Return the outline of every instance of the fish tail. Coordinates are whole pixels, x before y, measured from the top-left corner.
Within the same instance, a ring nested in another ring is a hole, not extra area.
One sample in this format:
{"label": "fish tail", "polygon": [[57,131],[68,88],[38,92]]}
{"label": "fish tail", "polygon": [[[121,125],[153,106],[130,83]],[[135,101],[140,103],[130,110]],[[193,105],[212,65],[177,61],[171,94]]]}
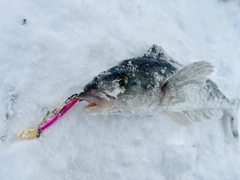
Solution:
{"label": "fish tail", "polygon": [[230,121],[231,130],[234,138],[238,140],[239,139],[238,124],[238,120],[236,116],[231,116]]}
{"label": "fish tail", "polygon": [[224,114],[222,118],[221,118],[223,125],[224,129],[223,129],[224,131],[226,136],[231,139],[234,138],[234,139],[239,140],[238,124],[238,120],[236,115],[237,114],[232,111],[231,111],[224,113]]}
{"label": "fish tail", "polygon": [[231,115],[230,120],[230,124],[232,133],[235,139],[239,139],[238,124],[237,111],[239,110],[240,106],[240,99],[238,98],[236,98],[236,99],[232,101],[232,103],[234,107],[234,111],[235,112],[231,113],[235,115]]}

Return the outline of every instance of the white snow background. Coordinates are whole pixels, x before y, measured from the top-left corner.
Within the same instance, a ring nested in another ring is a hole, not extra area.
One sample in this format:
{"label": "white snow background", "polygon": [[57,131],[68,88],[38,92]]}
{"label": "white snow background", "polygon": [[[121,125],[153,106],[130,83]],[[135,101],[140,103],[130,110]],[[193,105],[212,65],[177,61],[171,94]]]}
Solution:
{"label": "white snow background", "polygon": [[[84,114],[82,108],[87,103],[79,103],[55,124],[45,131],[39,139],[24,141],[17,140],[16,135],[24,129],[36,127],[42,120],[44,113],[40,111],[45,107],[53,109],[62,104],[69,95],[81,92],[83,87],[97,74],[115,65],[122,60],[142,56],[154,43],[162,46],[166,52],[176,60],[185,65],[195,61],[205,60],[214,64],[215,70],[210,78],[217,83],[221,91],[230,99],[240,98],[240,8],[239,1],[199,0],[180,0],[176,1],[162,0],[114,1],[80,0],[70,1],[66,0],[16,1],[0,0],[0,7],[0,133],[1,137],[0,146],[0,180],[48,180],[52,179],[63,180],[166,180],[235,180],[240,179],[240,153],[239,142],[229,141],[224,134],[223,123],[219,120],[203,122],[191,127],[180,126],[168,120],[162,115],[125,117],[127,116],[93,116]],[[22,22],[26,18],[26,25]],[[239,111],[237,117],[240,119]]]}

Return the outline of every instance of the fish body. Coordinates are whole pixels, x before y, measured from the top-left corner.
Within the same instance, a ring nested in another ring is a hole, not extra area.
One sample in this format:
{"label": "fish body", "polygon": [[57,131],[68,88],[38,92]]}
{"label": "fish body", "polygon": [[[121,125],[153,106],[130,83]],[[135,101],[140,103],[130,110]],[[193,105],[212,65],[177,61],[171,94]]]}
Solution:
{"label": "fish body", "polygon": [[88,102],[89,104],[83,108],[85,112],[91,114],[96,114],[100,113],[107,114],[121,113],[140,114],[144,114],[163,113],[176,122],[183,125],[188,125],[205,120],[220,118],[225,114],[229,114],[231,118],[231,126],[234,137],[238,139],[237,123],[236,119],[232,116],[234,109],[233,105],[221,92],[215,83],[208,79],[208,75],[213,72],[213,65],[207,61],[194,62],[184,67],[179,63],[171,58],[161,47],[154,45],[143,57],[135,58],[122,61],[115,66],[99,74],[89,83],[84,87],[84,91],[79,94],[79,98]]}
{"label": "fish body", "polygon": [[[150,110],[149,107],[151,104],[158,103],[161,92],[161,88],[166,80],[172,75],[176,72],[176,68],[172,66],[168,63],[166,61],[153,59],[143,58],[136,58],[122,61],[117,65],[113,67],[108,70],[101,73],[97,76],[88,84],[84,87],[84,92],[80,94],[80,97],[88,101],[88,102],[92,101],[97,104],[97,106],[87,107],[83,110],[88,113],[114,113],[123,112],[138,113],[146,113]],[[90,98],[95,98],[94,100]]]}

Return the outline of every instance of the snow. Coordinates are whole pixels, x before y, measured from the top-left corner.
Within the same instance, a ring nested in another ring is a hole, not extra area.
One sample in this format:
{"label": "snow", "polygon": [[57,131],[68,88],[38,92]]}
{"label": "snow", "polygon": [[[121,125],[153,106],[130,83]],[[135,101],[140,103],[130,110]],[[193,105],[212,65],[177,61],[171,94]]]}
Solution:
{"label": "snow", "polygon": [[[162,115],[142,116],[105,116],[99,115],[93,116],[84,114],[82,109],[86,103],[79,103],[72,109],[59,121],[43,133],[39,139],[28,141],[18,141],[15,136],[24,129],[36,127],[41,121],[44,115],[43,108],[47,107],[51,110],[60,105],[69,96],[80,91],[94,76],[116,64],[123,59],[142,56],[152,44],[159,44],[171,56],[182,64],[186,65],[192,62],[204,60],[211,62],[215,67],[215,71],[210,76],[212,80],[218,84],[221,91],[230,99],[240,98],[239,72],[240,64],[240,12],[239,1],[201,0],[188,0],[170,1],[164,0],[148,1],[144,0],[134,1],[68,1],[64,0],[60,1],[32,1],[23,0],[19,1],[0,1],[0,55],[0,79],[0,133],[1,137],[0,146],[0,179],[6,180],[55,179],[104,179],[108,180],[126,179],[173,180],[178,179],[185,180],[240,179],[240,149],[238,143],[227,138],[223,129],[223,123],[218,119],[197,124],[190,127],[179,126]],[[26,18],[26,25],[22,22]],[[240,112],[236,115],[240,118]]]}

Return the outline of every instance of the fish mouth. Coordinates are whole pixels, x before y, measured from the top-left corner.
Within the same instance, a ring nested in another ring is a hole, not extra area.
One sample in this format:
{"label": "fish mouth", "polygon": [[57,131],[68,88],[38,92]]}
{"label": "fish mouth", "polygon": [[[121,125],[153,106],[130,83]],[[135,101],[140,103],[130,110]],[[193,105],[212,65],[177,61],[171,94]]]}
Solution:
{"label": "fish mouth", "polygon": [[94,90],[90,90],[92,91],[85,92],[81,92],[79,95],[79,99],[84,100],[82,101],[87,101],[88,103],[89,104],[84,107],[84,109],[87,113],[88,112],[93,109],[100,108],[98,109],[102,109],[114,99],[116,99],[115,98],[105,93],[96,91]]}

